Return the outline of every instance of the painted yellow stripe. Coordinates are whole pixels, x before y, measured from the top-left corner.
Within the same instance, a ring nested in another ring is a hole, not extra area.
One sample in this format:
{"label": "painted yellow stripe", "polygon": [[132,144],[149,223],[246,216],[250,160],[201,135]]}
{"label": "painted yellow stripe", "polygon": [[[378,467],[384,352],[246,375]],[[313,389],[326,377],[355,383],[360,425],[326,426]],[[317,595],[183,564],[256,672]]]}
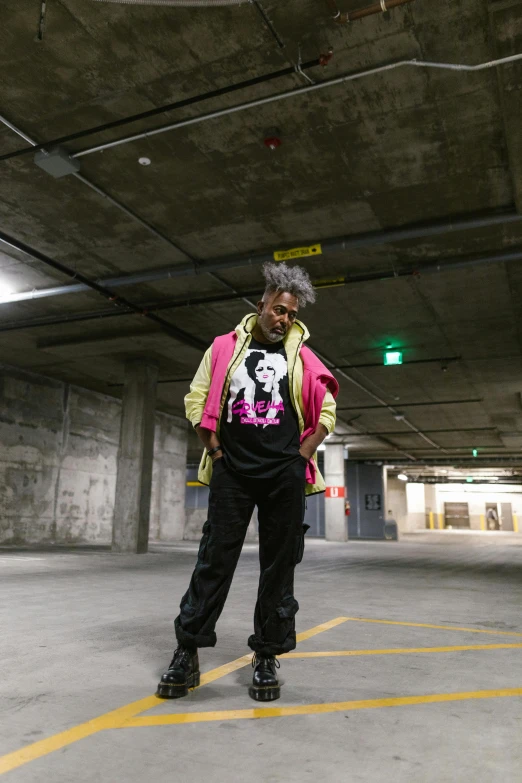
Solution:
{"label": "painted yellow stripe", "polygon": [[187,487],[201,487],[205,486],[205,485],[198,481],[187,481],[186,484]]}
{"label": "painted yellow stripe", "polygon": [[511,644],[473,645],[468,645],[441,647],[402,648],[380,649],[358,650],[318,652],[300,652],[288,653],[279,657],[284,658],[297,658],[295,659],[326,657],[343,657],[377,655],[386,655],[453,652],[481,650],[522,649],[522,643],[513,643]]}
{"label": "painted yellow stripe", "polygon": [[307,631],[297,634],[296,639],[298,643],[309,639],[319,634],[329,630],[347,621],[351,618],[342,617],[338,617],[326,623],[318,625],[311,629]]}
{"label": "painted yellow stripe", "polygon": [[429,704],[481,699],[522,696],[522,688],[425,695],[317,704],[283,707],[190,713],[150,716],[131,719],[125,723],[125,727],[146,727],[166,725],[195,723],[215,721],[269,718],[302,715],[319,714],[366,709]]}
{"label": "painted yellow stripe", "polygon": [[513,514],[513,526],[514,532],[518,533],[519,532],[518,523],[518,519],[517,515]]}
{"label": "painted yellow stripe", "polygon": [[149,696],[91,720],[60,733],[39,741],[6,755],[0,758],[0,775],[13,769],[94,734],[105,729],[117,728],[123,721],[157,705],[163,701],[153,696]]}
{"label": "painted yellow stripe", "polygon": [[497,630],[493,630],[475,629],[471,628],[442,625],[397,621],[390,621],[377,619],[365,618],[347,617],[343,619],[348,621],[380,624],[415,627],[455,631],[499,635],[504,635],[522,637],[522,632],[509,632]]}
{"label": "painted yellow stripe", "polygon": [[[8,754],[0,758],[0,774],[7,772],[103,730],[121,727],[126,721],[143,712],[164,703],[165,701],[154,696],[149,696],[105,714],[60,733],[39,741]],[[203,674],[201,678],[201,685],[210,683],[250,663],[250,654]],[[297,635],[297,642],[303,641],[345,622],[346,618],[340,617],[323,624],[314,627]]]}

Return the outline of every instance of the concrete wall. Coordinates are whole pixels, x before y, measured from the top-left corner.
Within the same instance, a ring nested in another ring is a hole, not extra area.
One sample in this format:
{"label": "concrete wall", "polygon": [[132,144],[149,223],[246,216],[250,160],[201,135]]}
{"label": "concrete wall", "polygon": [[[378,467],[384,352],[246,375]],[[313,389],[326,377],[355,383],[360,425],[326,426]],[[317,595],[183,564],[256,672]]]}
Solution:
{"label": "concrete wall", "polygon": [[483,485],[471,486],[467,484],[454,486],[444,485],[437,485],[438,513],[444,513],[444,502],[467,502],[469,506],[470,524],[470,529],[481,529],[481,515],[485,516],[485,503],[512,503],[512,513],[517,516],[519,521],[522,521],[522,488],[506,485]]}
{"label": "concrete wall", "polygon": [[162,413],[156,413],[156,421],[150,521],[149,538],[160,541],[168,541],[183,540],[186,522],[185,493],[187,449],[187,420]]}
{"label": "concrete wall", "polygon": [[400,532],[406,532],[408,528],[406,489],[406,483],[395,478],[388,478],[387,484],[386,503],[387,518],[394,519],[397,523]]}
{"label": "concrete wall", "polygon": [[[0,544],[53,543],[111,544],[121,403],[113,398],[0,364]],[[152,506],[154,536],[165,535],[168,540],[182,536],[184,513],[185,458],[183,448],[186,438],[185,422],[162,414],[158,416],[155,474],[156,478]],[[174,499],[177,492],[181,504]]]}
{"label": "concrete wall", "polygon": [[444,502],[465,502],[469,504],[470,529],[481,530],[481,516],[485,516],[485,503],[511,503],[513,516],[517,517],[519,530],[522,534],[522,487],[515,487],[511,485],[492,485],[446,484],[428,485],[402,482],[395,478],[387,478],[387,510],[396,521],[401,532],[409,532],[426,529],[428,525],[429,511],[433,512],[433,522],[435,530],[440,528],[439,516],[444,514]]}

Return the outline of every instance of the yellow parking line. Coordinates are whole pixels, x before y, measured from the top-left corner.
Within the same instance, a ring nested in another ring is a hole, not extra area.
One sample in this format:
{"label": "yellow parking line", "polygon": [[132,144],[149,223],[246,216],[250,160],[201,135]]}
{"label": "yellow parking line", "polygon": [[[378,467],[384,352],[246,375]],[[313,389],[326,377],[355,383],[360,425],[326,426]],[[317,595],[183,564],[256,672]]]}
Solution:
{"label": "yellow parking line", "polygon": [[215,721],[269,718],[302,715],[319,714],[366,709],[439,703],[480,699],[522,696],[522,688],[439,694],[340,702],[282,707],[188,713],[152,716],[130,719],[125,723],[123,727],[148,727],[165,725],[197,723]]}
{"label": "yellow parking line", "polygon": [[288,653],[280,657],[285,659],[288,658],[294,658],[298,659],[324,657],[344,657],[378,655],[389,655],[406,654],[429,653],[456,652],[463,651],[486,650],[515,649],[522,649],[522,643],[515,643],[511,644],[470,645],[439,647],[403,648],[380,649],[358,650],[318,652],[300,652]]}
{"label": "yellow parking line", "polygon": [[[129,719],[165,702],[155,696],[149,696],[140,700],[124,706],[67,730],[31,744],[6,755],[0,757],[0,774],[4,773],[103,730],[119,728]],[[201,677],[201,685],[210,683],[250,663],[252,655],[246,655],[236,660],[205,673]],[[297,635],[297,642],[303,641],[345,622],[345,618],[341,617],[317,626]]]}
{"label": "yellow parking line", "polygon": [[351,617],[347,617],[342,619],[349,621],[392,625],[416,627],[465,632],[497,635],[522,636],[522,632],[509,632],[497,630],[493,630],[475,629],[471,628],[442,625],[397,621],[391,621],[376,619]]}
{"label": "yellow parking line", "polygon": [[338,617],[326,623],[318,625],[307,631],[300,633],[295,637],[298,643],[309,639],[319,634],[329,630],[349,620],[351,618],[342,617]]}
{"label": "yellow parking line", "polygon": [[154,696],[150,696],[125,706],[81,724],[70,729],[39,741],[6,755],[0,758],[0,775],[13,769],[94,734],[105,729],[117,728],[123,721],[159,704],[162,701]]}

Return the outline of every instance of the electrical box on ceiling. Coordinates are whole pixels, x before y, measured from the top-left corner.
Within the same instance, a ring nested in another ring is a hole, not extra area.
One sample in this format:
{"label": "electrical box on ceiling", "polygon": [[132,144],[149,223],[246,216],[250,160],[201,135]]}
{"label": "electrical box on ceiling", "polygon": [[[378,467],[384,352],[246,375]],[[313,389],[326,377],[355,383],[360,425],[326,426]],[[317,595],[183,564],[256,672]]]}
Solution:
{"label": "electrical box on ceiling", "polygon": [[35,153],[34,162],[41,168],[53,177],[58,178],[80,171],[80,162],[74,158],[70,156],[68,152],[63,148],[59,147],[55,147],[48,150],[40,150]]}

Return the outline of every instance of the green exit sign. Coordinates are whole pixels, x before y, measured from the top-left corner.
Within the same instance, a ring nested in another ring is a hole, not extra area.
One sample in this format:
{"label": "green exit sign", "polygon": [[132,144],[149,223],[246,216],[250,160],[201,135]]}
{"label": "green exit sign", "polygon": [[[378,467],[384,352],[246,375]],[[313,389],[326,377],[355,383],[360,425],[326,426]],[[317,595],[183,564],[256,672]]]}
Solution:
{"label": "green exit sign", "polygon": [[387,351],[384,355],[384,365],[386,366],[397,365],[401,365],[403,362],[403,355],[401,351]]}

